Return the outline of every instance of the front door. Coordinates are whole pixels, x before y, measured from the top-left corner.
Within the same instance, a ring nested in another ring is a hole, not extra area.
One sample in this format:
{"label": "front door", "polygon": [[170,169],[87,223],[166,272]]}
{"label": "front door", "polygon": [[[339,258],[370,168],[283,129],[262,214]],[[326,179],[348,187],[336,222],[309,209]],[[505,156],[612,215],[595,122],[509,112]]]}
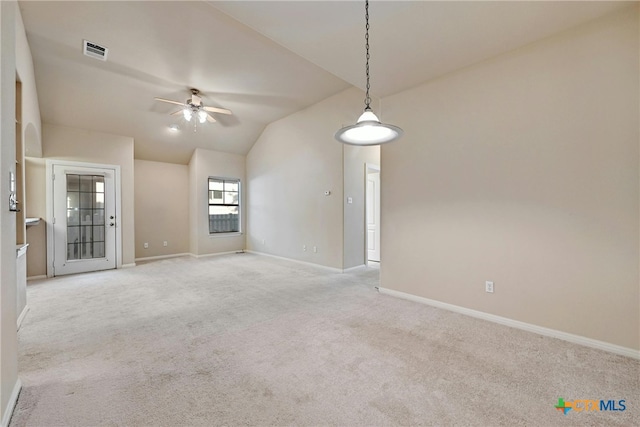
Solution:
{"label": "front door", "polygon": [[53,245],[54,249],[53,272],[55,276],[116,268],[116,219],[115,170],[110,169],[64,165],[53,165]]}

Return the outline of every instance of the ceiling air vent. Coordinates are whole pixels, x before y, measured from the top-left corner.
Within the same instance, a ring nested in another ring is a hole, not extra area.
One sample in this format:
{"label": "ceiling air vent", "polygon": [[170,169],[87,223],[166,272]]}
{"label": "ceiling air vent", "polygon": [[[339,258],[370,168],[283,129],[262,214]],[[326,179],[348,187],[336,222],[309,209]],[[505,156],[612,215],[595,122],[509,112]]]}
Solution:
{"label": "ceiling air vent", "polygon": [[108,52],[108,48],[99,45],[95,43],[91,42],[87,40],[83,40],[83,51],[84,55],[97,59],[104,61],[106,61]]}

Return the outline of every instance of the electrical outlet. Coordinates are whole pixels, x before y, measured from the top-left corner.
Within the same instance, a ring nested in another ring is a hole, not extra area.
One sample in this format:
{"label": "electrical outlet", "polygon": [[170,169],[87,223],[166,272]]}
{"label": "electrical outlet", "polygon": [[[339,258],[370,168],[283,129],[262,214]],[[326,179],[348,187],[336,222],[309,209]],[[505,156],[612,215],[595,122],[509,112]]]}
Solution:
{"label": "electrical outlet", "polygon": [[262,244],[265,245],[266,244],[266,240],[264,239],[262,239]]}
{"label": "electrical outlet", "polygon": [[488,293],[493,293],[494,291],[494,282],[490,281],[486,281],[485,284],[485,291]]}
{"label": "electrical outlet", "polygon": [[166,247],[168,246],[168,242],[167,241],[163,241],[163,246]]}
{"label": "electrical outlet", "polygon": [[319,252],[317,250],[317,247],[315,246],[313,246],[313,252],[315,253]]}
{"label": "electrical outlet", "polygon": [[149,244],[145,242],[143,246],[146,250],[147,249],[149,248]]}
{"label": "electrical outlet", "polygon": [[303,245],[302,248],[303,251],[307,251],[307,249],[306,245]]}

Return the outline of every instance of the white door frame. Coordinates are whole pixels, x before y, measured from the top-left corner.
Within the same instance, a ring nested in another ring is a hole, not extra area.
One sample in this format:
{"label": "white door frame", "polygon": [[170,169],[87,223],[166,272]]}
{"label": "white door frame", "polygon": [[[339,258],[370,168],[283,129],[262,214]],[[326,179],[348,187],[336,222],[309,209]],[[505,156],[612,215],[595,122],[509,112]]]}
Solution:
{"label": "white door frame", "polygon": [[[368,196],[367,187],[368,173],[380,173],[381,169],[379,165],[371,163],[365,163],[364,178],[364,198],[365,202],[364,207],[365,207],[364,226],[365,243],[364,248],[364,255],[365,265],[369,265],[368,243],[369,243],[368,239],[367,216],[367,210],[368,202],[367,198]],[[381,223],[380,226],[381,229]]]}
{"label": "white door frame", "polygon": [[47,277],[54,277],[54,227],[53,220],[54,216],[53,173],[54,166],[62,166],[104,169],[113,169],[115,172],[114,183],[116,206],[116,235],[115,239],[116,259],[116,269],[122,268],[122,254],[121,199],[121,174],[120,165],[98,164],[83,162],[68,161],[51,159],[46,159],[46,224],[47,248],[46,252],[47,256]]}

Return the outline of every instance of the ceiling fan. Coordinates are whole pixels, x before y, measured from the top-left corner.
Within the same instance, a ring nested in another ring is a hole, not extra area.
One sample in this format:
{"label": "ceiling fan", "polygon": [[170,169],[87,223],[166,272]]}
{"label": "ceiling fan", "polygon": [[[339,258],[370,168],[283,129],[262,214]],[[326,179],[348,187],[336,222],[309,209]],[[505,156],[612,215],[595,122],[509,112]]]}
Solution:
{"label": "ceiling fan", "polygon": [[204,106],[201,98],[197,89],[191,89],[191,98],[186,100],[184,103],[172,100],[156,97],[155,100],[172,104],[179,105],[183,108],[171,114],[172,115],[176,115],[183,114],[185,120],[189,121],[193,118],[197,119],[199,123],[204,123],[208,121],[215,124],[216,120],[210,113],[216,113],[229,115],[233,114],[230,110],[221,108]]}

